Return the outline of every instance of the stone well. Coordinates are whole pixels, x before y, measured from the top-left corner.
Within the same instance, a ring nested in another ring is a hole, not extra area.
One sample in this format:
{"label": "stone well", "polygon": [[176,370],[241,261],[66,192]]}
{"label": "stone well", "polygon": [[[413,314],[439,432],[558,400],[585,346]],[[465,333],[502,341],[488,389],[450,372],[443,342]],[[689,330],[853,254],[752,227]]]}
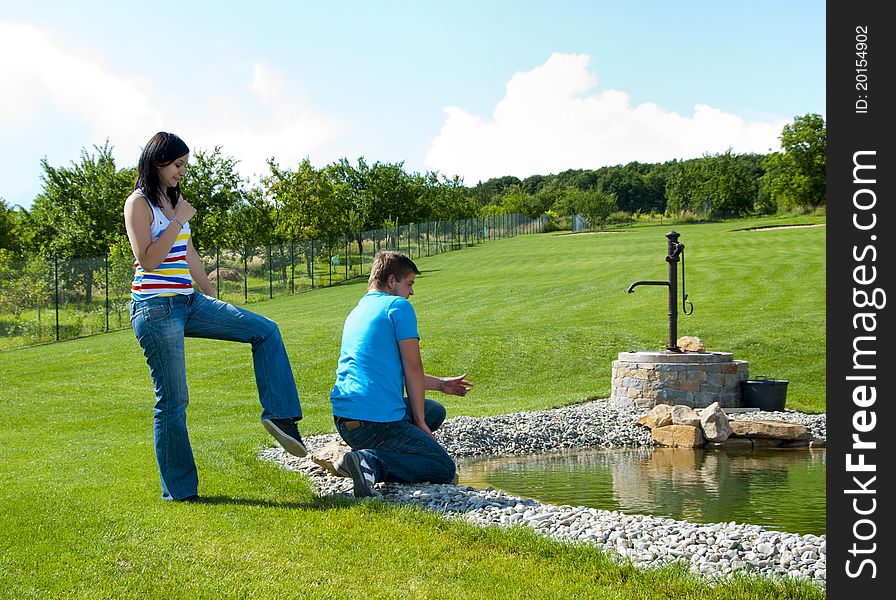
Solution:
{"label": "stone well", "polygon": [[748,379],[748,362],[740,360],[733,360],[732,354],[717,352],[622,352],[612,364],[612,390],[611,401],[618,405],[634,405],[644,408],[651,408],[658,404],[684,404],[694,408],[703,408],[717,401],[722,408],[742,408],[741,382]]}

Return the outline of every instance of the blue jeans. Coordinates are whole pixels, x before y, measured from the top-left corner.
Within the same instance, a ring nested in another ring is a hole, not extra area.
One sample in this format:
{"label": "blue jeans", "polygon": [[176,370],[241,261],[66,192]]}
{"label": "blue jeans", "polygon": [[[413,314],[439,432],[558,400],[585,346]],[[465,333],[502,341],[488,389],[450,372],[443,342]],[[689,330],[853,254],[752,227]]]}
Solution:
{"label": "blue jeans", "polygon": [[[417,483],[427,481],[431,483],[452,483],[457,470],[454,461],[441,445],[412,422],[409,400],[405,397],[406,413],[402,420],[382,423],[334,417],[338,433],[347,444],[364,457],[374,472],[377,482],[386,481],[405,483]],[[435,431],[445,419],[446,411],[442,405],[426,398],[424,408],[424,419],[431,431]]]}
{"label": "blue jeans", "polygon": [[197,292],[189,295],[158,297],[131,303],[131,323],[145,356],[153,383],[156,400],[154,407],[154,444],[164,500],[178,500],[197,494],[198,477],[186,427],[186,410],[188,403],[184,337],[206,338],[251,343],[256,383],[263,409],[262,418],[301,418],[301,409],[294,377],[278,326],[272,320]]}

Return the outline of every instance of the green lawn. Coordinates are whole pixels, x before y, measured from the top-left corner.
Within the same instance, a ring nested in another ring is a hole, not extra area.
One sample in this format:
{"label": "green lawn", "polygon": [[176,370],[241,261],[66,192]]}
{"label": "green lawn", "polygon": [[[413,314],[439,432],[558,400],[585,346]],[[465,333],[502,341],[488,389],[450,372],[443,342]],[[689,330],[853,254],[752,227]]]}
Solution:
{"label": "green lawn", "polygon": [[[131,331],[122,331],[0,354],[0,598],[628,598],[821,598],[824,592],[805,585],[748,580],[713,588],[680,572],[646,573],[615,565],[593,549],[546,541],[525,530],[484,530],[412,509],[350,500],[316,499],[301,475],[255,459],[258,449],[273,442],[262,430],[248,346],[201,340],[188,340],[191,404],[188,415],[204,502],[190,505],[162,503],[151,442],[152,390],[145,363]],[[552,407],[610,395],[611,362],[619,351],[664,348],[668,332],[665,289],[643,287],[628,296],[626,286],[638,279],[666,279],[664,227],[637,228],[614,234],[521,236],[419,260],[415,298],[427,371],[439,374],[467,373],[477,387],[465,398],[447,398],[448,416],[493,414]],[[821,227],[746,232],[737,230],[759,224],[824,223],[823,216],[674,226],[686,247],[686,281],[695,314],[679,317],[679,335],[699,335],[710,351],[726,351],[750,363],[750,372],[789,380],[787,407],[816,412],[825,411],[825,228]],[[332,385],[343,319],[365,290],[365,281],[355,282],[251,305],[280,324],[297,377],[305,418],[300,427],[304,435],[333,431],[327,396]]]}

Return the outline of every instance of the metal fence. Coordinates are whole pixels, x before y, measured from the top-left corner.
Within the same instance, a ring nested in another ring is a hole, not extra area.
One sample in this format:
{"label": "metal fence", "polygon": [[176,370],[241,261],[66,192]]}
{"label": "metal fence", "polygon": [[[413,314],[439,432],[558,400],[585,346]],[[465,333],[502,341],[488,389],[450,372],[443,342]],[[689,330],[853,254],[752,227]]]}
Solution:
{"label": "metal fence", "polygon": [[[399,250],[415,259],[517,235],[543,232],[546,221],[545,217],[533,220],[517,214],[510,214],[450,221],[436,221],[341,235],[330,239],[268,244],[263,247],[232,249],[214,249],[199,253],[219,299],[240,305],[332,285],[358,277],[366,277],[373,257],[379,250]],[[68,259],[48,258],[8,264],[0,271],[0,350],[70,339],[129,327],[130,288],[134,270],[133,256],[108,256]]]}

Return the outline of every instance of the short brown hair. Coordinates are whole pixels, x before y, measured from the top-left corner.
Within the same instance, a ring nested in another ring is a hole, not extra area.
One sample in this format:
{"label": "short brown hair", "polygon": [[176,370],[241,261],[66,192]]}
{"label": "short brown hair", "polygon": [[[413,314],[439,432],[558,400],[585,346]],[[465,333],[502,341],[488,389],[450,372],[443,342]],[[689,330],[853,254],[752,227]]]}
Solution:
{"label": "short brown hair", "polygon": [[370,286],[376,284],[379,288],[387,284],[389,275],[394,275],[397,280],[402,280],[410,274],[421,274],[414,262],[405,255],[397,251],[380,251],[375,256],[372,264],[368,282]]}

